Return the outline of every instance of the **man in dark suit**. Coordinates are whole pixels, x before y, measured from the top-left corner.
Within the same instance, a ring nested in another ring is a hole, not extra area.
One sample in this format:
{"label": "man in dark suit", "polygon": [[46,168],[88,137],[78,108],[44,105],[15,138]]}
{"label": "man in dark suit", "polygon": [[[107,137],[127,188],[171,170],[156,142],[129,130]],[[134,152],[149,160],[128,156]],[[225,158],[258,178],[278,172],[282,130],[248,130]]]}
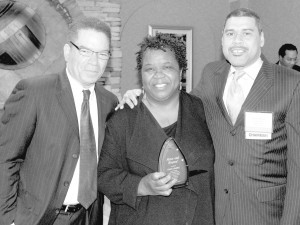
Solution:
{"label": "man in dark suit", "polygon": [[296,65],[297,61],[298,50],[297,49],[295,45],[287,43],[281,46],[278,53],[279,57],[279,60],[276,64],[290,68],[291,68],[299,72],[300,72],[300,66]]}
{"label": "man in dark suit", "polygon": [[215,206],[216,225],[300,225],[300,103],[300,78],[297,72],[268,62],[260,52],[265,42],[259,16],[251,10],[245,9],[237,9],[227,16],[223,32],[222,41],[223,54],[227,60],[209,63],[204,69],[200,83],[192,93],[202,98],[210,132],[212,136],[216,153],[215,164],[215,187],[216,191]]}
{"label": "man in dark suit", "polygon": [[[66,62],[66,68],[62,73],[22,80],[17,84],[5,105],[0,127],[0,225],[7,225],[13,224],[20,225],[64,225],[68,224],[89,225],[97,225],[102,224],[103,195],[95,189],[85,189],[89,184],[94,187],[96,175],[97,160],[100,152],[104,137],[105,123],[109,115],[113,112],[117,102],[116,96],[104,89],[97,81],[102,75],[105,70],[110,54],[110,28],[103,22],[95,18],[84,18],[70,26],[68,41],[64,46],[64,54]],[[90,142],[94,143],[89,152],[82,153],[86,136],[83,132],[88,127]],[[87,170],[94,176],[80,176]],[[87,153],[94,163],[88,161],[84,163]],[[83,100],[85,104],[85,111],[80,111]],[[88,119],[88,126],[83,118],[83,113]],[[87,202],[85,196],[94,193]],[[82,181],[82,177],[87,178],[91,181]]]}

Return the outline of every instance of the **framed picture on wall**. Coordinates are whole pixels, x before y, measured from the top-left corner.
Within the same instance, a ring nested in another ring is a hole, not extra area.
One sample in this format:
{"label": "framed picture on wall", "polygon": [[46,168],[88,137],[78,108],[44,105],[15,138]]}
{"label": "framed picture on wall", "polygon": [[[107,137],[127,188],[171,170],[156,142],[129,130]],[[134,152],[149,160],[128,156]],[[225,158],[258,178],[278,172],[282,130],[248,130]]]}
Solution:
{"label": "framed picture on wall", "polygon": [[183,74],[182,81],[182,89],[186,91],[186,92],[190,92],[192,89],[192,28],[190,27],[167,26],[150,25],[149,24],[148,30],[148,34],[152,36],[156,35],[158,33],[166,33],[173,34],[182,38],[186,45],[187,70],[185,74]]}

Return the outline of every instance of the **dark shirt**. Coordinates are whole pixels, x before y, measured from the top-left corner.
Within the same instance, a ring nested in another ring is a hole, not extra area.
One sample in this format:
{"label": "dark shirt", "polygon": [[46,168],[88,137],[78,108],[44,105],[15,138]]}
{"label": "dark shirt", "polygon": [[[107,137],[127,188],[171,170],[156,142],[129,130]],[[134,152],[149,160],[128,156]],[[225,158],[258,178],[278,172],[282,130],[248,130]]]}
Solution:
{"label": "dark shirt", "polygon": [[300,72],[300,66],[296,65],[294,65],[293,68],[295,70],[299,72]]}
{"label": "dark shirt", "polygon": [[[300,66],[296,65],[295,65],[291,68],[293,69],[299,72],[300,72]],[[278,60],[276,63],[278,65],[280,65]]]}
{"label": "dark shirt", "polygon": [[177,123],[177,122],[174,123],[168,126],[163,128],[163,129],[167,135],[167,136],[175,138]]}

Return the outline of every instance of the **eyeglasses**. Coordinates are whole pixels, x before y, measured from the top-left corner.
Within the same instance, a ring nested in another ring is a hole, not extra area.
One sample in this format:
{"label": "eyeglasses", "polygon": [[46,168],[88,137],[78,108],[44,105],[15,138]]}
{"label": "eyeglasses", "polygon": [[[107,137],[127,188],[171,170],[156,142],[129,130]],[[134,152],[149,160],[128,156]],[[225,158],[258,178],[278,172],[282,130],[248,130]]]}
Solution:
{"label": "eyeglasses", "polygon": [[97,52],[87,49],[79,47],[71,41],[69,42],[79,51],[80,55],[84,56],[85,57],[91,57],[94,52],[97,55],[98,59],[108,60],[110,56],[110,51]]}

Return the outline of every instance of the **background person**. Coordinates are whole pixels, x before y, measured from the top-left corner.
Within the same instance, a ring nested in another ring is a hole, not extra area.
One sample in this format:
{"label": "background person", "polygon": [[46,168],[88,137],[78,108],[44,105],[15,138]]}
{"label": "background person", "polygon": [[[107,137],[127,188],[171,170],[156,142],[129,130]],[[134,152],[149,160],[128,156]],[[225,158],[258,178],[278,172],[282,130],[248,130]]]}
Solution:
{"label": "background person", "polygon": [[300,72],[300,68],[297,64],[296,66],[297,60],[298,51],[295,45],[287,43],[281,46],[278,53],[279,57],[279,61],[276,64],[290,68],[291,68],[299,72]]}
{"label": "background person", "polygon": [[[111,35],[109,26],[95,18],[85,18],[71,25],[69,32],[68,42],[64,46],[64,55],[66,62],[66,68],[62,73],[22,80],[17,84],[5,105],[0,127],[0,225],[14,224],[35,225],[65,225],[69,224],[92,225],[102,224],[102,215],[103,195],[97,191],[97,155],[103,143],[105,122],[117,103],[117,98],[112,94],[96,83],[105,70],[109,57]],[[89,128],[90,134],[94,133],[88,143],[93,143],[91,155],[84,152],[86,146],[82,143],[86,142],[85,126]],[[86,168],[91,169],[90,173],[95,176],[84,176],[92,181],[90,182],[80,180]],[[83,118],[83,113],[92,122],[92,126],[86,124]],[[90,97],[84,101],[83,89],[85,93],[90,92]],[[85,162],[87,155],[91,156],[95,160]],[[93,193],[88,202],[85,196]],[[85,103],[83,112],[81,108],[83,102]],[[81,166],[85,163],[88,167]]]}
{"label": "background person", "polygon": [[[115,113],[107,124],[105,139],[101,153],[98,171],[99,188],[111,201],[111,212],[109,224],[148,225],[158,224],[173,225],[191,224],[214,225],[213,210],[213,198],[214,194],[213,177],[213,169],[214,153],[211,138],[206,123],[203,106],[200,99],[179,90],[181,77],[186,68],[186,56],[184,43],[177,38],[167,34],[161,34],[155,37],[147,37],[140,45],[140,50],[137,54],[137,68],[145,93],[136,108],[132,110],[128,107]],[[158,162],[160,150],[164,142],[169,137],[173,137],[181,148],[189,166],[190,173],[189,184],[184,187],[172,189],[176,181],[170,175],[158,171]],[[206,170],[202,174],[201,170]]]}

